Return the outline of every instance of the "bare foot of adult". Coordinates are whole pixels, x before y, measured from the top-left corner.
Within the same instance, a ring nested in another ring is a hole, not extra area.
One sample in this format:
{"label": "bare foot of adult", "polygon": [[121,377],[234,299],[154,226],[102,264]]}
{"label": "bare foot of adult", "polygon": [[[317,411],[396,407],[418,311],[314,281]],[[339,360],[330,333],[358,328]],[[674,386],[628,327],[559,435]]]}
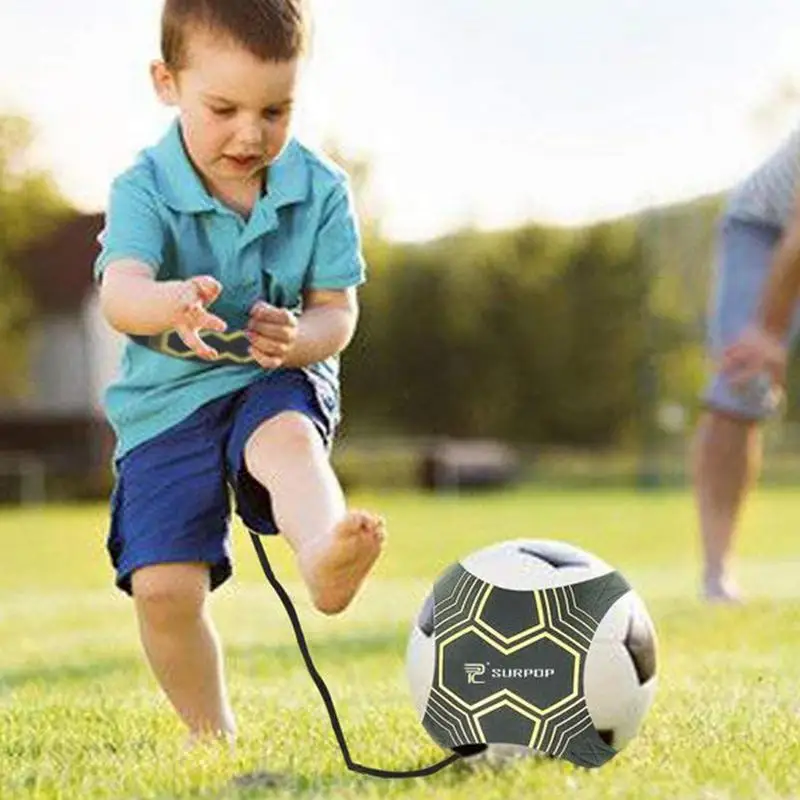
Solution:
{"label": "bare foot of adult", "polygon": [[703,598],[707,603],[714,604],[720,604],[737,605],[743,603],[743,598],[738,588],[734,582],[729,579],[718,576],[706,576],[703,581],[702,594]]}

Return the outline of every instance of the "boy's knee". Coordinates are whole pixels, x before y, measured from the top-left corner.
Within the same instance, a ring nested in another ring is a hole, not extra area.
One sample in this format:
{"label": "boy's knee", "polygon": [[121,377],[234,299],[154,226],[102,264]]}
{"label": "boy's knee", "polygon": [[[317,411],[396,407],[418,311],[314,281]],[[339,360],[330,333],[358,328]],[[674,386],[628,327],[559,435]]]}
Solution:
{"label": "boy's knee", "polygon": [[141,568],[132,575],[133,594],[139,615],[145,619],[149,625],[159,628],[167,628],[192,622],[201,617],[209,587],[208,567],[204,564],[164,564]]}
{"label": "boy's knee", "polygon": [[248,464],[257,452],[262,449],[291,448],[291,452],[295,452],[302,448],[310,448],[316,446],[320,440],[319,435],[314,424],[308,417],[301,413],[293,411],[285,411],[262,423],[248,439],[245,449],[245,459]]}

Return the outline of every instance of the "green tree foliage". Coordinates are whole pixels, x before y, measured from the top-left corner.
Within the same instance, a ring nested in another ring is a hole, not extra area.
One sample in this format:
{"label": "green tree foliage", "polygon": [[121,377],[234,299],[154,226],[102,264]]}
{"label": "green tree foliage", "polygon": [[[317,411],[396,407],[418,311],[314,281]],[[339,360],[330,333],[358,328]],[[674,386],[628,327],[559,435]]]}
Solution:
{"label": "green tree foliage", "polygon": [[580,236],[556,288],[559,305],[564,309],[559,332],[563,339],[559,363],[554,365],[560,401],[551,403],[546,425],[550,438],[563,442],[586,444],[606,444],[618,438],[641,403],[640,367],[646,340],[647,265],[642,257],[634,225],[618,223],[593,227]]}
{"label": "green tree foliage", "polygon": [[349,431],[501,438],[521,443],[605,446],[657,436],[656,418],[662,403],[693,404],[704,376],[703,335],[719,198],[712,197],[582,229],[567,229],[530,225],[497,233],[467,229],[424,244],[394,244],[384,241],[368,198],[369,163],[345,159],[336,147],[328,149],[350,173],[362,217],[370,281],[361,289],[361,319],[357,335],[344,360],[346,424]]}
{"label": "green tree foliage", "polygon": [[372,280],[361,290],[362,316],[359,332],[345,360],[345,390],[351,430],[423,435],[498,437],[514,442],[606,446],[652,436],[659,406],[665,402],[693,405],[703,379],[703,324],[711,268],[714,225],[718,204],[714,199],[580,229],[565,229],[528,225],[515,230],[489,233],[467,230],[424,244],[402,245],[373,242],[366,250]]}
{"label": "green tree foliage", "polygon": [[26,293],[22,278],[13,266],[15,254],[34,238],[46,232],[69,208],[49,175],[31,166],[30,151],[33,141],[33,130],[29,122],[18,116],[0,115],[0,365],[0,396],[14,395],[23,390],[29,326],[33,317],[34,310]]}
{"label": "green tree foliage", "polygon": [[619,439],[634,414],[638,400],[637,369],[642,356],[643,304],[647,287],[641,251],[633,225],[602,226],[586,231],[564,231],[531,226],[515,231],[491,234],[466,231],[429,244],[393,248],[388,261],[362,293],[362,325],[351,356],[346,360],[348,404],[353,414],[402,433],[500,437],[530,442],[545,441],[604,444]]}

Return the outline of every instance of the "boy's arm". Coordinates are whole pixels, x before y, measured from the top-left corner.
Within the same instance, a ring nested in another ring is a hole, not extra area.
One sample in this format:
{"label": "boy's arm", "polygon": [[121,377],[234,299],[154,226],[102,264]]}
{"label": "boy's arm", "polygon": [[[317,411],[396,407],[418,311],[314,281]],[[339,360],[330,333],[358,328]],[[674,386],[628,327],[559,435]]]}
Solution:
{"label": "boy's arm", "polygon": [[110,325],[119,332],[134,336],[156,335],[174,328],[189,348],[206,360],[216,358],[218,354],[200,339],[199,329],[225,330],[225,323],[205,311],[204,305],[214,301],[220,290],[218,282],[206,276],[198,276],[186,281],[157,281],[156,277],[167,252],[168,231],[160,213],[152,176],[146,167],[138,165],[114,181],[111,188],[104,229],[99,239],[102,248],[94,264],[94,275],[100,282],[100,304],[102,313]]}
{"label": "boy's arm", "polygon": [[200,329],[223,331],[227,327],[224,321],[206,311],[205,306],[213,302],[221,291],[221,285],[211,276],[197,276],[185,281],[156,281],[151,267],[134,259],[121,259],[109,264],[104,271],[100,288],[100,304],[103,315],[114,329],[128,335],[151,335],[174,329],[194,352],[206,359],[215,359],[219,354],[200,339]]}
{"label": "boy's arm", "polygon": [[262,301],[255,304],[251,310],[247,333],[251,344],[250,353],[256,362],[268,370],[282,366],[301,367],[320,362],[343,351],[352,338],[358,318],[357,286],[363,282],[365,268],[353,199],[347,181],[342,181],[333,188],[326,200],[315,236],[315,246],[305,279],[303,295],[303,311],[298,318],[286,309],[277,308]]}
{"label": "boy's arm", "polygon": [[324,360],[343,351],[349,343],[354,333],[358,317],[357,293],[355,287],[338,290],[307,290],[304,294],[303,314],[296,317],[287,310],[275,307],[263,302],[258,303],[252,308],[248,330],[252,356],[263,367],[269,369],[280,367],[301,367]]}

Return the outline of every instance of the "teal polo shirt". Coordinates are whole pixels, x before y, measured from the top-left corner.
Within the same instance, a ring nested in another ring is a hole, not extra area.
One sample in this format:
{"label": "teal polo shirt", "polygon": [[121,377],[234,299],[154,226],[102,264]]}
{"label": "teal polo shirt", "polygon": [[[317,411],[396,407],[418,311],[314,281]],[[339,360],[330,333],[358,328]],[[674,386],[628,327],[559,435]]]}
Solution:
{"label": "teal polo shirt", "polygon": [[[210,310],[228,323],[228,336],[241,338],[251,307],[260,297],[277,306],[301,311],[303,289],[342,289],[363,283],[365,270],[355,213],[345,172],[292,139],[269,169],[267,187],[247,220],[208,193],[188,158],[177,120],[158,144],[141,152],[134,165],[113,182],[94,276],[100,281],[107,265],[121,259],[134,259],[150,267],[156,280],[175,280],[203,274],[215,276],[224,288]],[[126,338],[118,376],[105,391],[104,408],[117,437],[116,459],[183,420],[205,403],[250,384],[266,371],[253,361],[233,356],[214,362],[203,362],[164,353]],[[328,380],[338,382],[338,358],[310,367]]]}

